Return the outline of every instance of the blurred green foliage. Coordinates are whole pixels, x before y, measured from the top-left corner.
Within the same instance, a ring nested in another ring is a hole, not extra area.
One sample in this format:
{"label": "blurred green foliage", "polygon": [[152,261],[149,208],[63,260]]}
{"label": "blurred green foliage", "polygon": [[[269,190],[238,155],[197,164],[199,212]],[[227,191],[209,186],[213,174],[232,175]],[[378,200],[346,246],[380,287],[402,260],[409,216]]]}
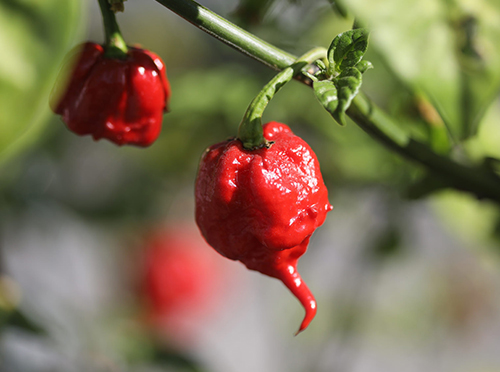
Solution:
{"label": "blurred green foliage", "polygon": [[49,118],[48,96],[62,59],[81,30],[85,16],[79,0],[49,0],[45,1],[25,0],[2,0],[0,4],[0,49],[2,53],[0,60],[0,160],[15,152],[20,150],[22,146],[34,141],[43,134],[39,131]]}
{"label": "blurred green foliage", "polygon": [[500,50],[497,45],[500,34],[500,24],[498,20],[500,13],[500,2],[492,0],[445,0],[441,1],[429,0],[420,1],[406,0],[382,0],[372,1],[355,0],[341,2],[372,31],[371,46],[379,52],[394,74],[416,91],[423,91],[435,104],[455,140],[460,140],[475,134],[483,114],[500,89]]}

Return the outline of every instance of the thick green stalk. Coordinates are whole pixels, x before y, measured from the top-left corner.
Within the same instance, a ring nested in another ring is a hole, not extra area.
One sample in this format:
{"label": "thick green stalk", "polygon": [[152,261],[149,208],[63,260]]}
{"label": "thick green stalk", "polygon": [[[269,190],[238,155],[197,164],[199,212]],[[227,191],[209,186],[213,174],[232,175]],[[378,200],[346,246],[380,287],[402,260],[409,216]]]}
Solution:
{"label": "thick green stalk", "polygon": [[[397,131],[397,125],[390,120],[379,108],[366,97],[360,93],[352,102],[347,114],[358,126],[387,148],[414,162],[421,164],[435,177],[441,181],[444,185],[472,193],[478,197],[492,200],[500,204],[500,178],[486,168],[466,166],[458,163],[447,157],[436,154],[427,146]],[[285,69],[295,61],[296,57],[269,44],[242,29],[191,0],[155,0],[204,31],[251,57],[276,69]]]}
{"label": "thick green stalk", "polygon": [[116,19],[115,15],[111,8],[110,4],[108,0],[98,0],[98,1],[103,19],[105,34],[106,45],[105,46],[106,52],[106,56],[113,58],[126,58],[128,50],[127,46],[122,36],[118,25]]}

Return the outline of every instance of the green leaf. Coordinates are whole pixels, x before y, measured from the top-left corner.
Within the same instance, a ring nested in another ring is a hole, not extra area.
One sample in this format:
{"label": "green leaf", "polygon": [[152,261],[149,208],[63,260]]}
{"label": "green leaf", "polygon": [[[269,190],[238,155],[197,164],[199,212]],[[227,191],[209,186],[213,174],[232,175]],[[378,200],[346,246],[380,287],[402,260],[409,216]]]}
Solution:
{"label": "green leaf", "polygon": [[334,74],[335,71],[340,72],[347,68],[356,66],[361,60],[367,49],[369,32],[366,29],[360,28],[347,31],[336,36],[329,47],[328,54],[329,67],[328,72],[330,76]]}
{"label": "green leaf", "polygon": [[48,107],[48,97],[64,55],[73,44],[85,19],[82,13],[82,3],[78,0],[46,0],[42,1],[30,0],[19,1],[15,0],[5,0],[0,2],[0,49],[2,53],[0,60],[0,101],[2,107],[0,111],[0,162],[4,161],[40,136],[42,127],[50,117],[50,111]]}
{"label": "green leaf", "polygon": [[369,61],[365,60],[361,60],[356,66],[356,67],[362,74],[368,70],[374,68],[373,64]]}
{"label": "green leaf", "polygon": [[340,125],[346,125],[345,112],[349,107],[354,97],[358,94],[362,81],[362,74],[356,67],[346,68],[337,78],[331,80],[317,81],[313,83],[313,88],[317,98],[323,106],[334,118]]}
{"label": "green leaf", "polygon": [[333,114],[337,108],[338,104],[338,100],[337,89],[333,81],[315,81],[313,84],[314,91],[317,98],[326,110],[333,115]]}
{"label": "green leaf", "polygon": [[349,107],[351,103],[353,98],[358,94],[360,87],[362,83],[362,76],[360,71],[356,68],[348,68],[341,73],[334,81],[337,88],[339,104],[334,114],[334,118],[342,125],[345,125],[345,112]]}

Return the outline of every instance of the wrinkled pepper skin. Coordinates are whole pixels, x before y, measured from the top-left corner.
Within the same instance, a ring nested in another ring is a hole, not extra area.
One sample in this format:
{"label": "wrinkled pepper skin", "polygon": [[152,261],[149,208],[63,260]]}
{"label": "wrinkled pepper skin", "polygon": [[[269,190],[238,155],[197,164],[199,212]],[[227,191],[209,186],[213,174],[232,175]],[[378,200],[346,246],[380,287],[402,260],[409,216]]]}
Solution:
{"label": "wrinkled pepper skin", "polygon": [[325,221],[326,215],[332,208],[328,200],[328,193],[323,181],[316,155],[302,139],[294,135],[288,126],[274,121],[263,126],[264,136],[273,145],[255,150],[245,150],[238,138],[211,146],[202,157],[195,188],[196,206],[196,221],[207,242],[222,255],[230,259],[241,261],[250,269],[281,280],[304,306],[306,313],[298,332],[304,330],[316,314],[316,301],[297,271],[297,261],[306,251],[311,235]]}
{"label": "wrinkled pepper skin", "polygon": [[165,67],[161,59],[153,53],[142,49],[129,47],[126,59],[111,58],[106,57],[104,47],[98,44],[87,42],[80,47],[76,63],[71,57],[62,71],[73,68],[68,81],[61,75],[57,80],[52,93],[50,104],[53,111],[60,115],[70,130],[79,135],[91,135],[96,140],[104,138],[119,145],[129,144],[144,147],[151,145],[160,134],[163,116],[167,108],[170,92],[170,86],[166,76]]}

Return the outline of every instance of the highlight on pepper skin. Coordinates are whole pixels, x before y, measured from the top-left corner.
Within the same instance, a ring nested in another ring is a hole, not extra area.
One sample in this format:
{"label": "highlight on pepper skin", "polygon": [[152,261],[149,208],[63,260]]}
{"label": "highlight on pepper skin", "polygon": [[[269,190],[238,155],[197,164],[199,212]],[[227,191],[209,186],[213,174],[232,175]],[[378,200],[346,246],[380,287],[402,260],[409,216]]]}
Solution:
{"label": "highlight on pepper skin", "polygon": [[[49,105],[55,113],[61,115],[63,121],[71,131],[79,135],[90,135],[96,140],[104,138],[118,145],[133,145],[141,147],[150,146],[158,137],[161,131],[163,116],[168,109],[168,103],[170,96],[170,85],[166,75],[164,63],[156,54],[139,48],[129,47],[126,59],[112,58],[106,56],[104,46],[95,43],[87,42],[70,53],[53,88]],[[66,76],[68,71],[71,71],[67,80]]]}
{"label": "highlight on pepper skin", "polygon": [[306,314],[297,333],[303,331],[315,316],[317,308],[315,299],[297,271],[297,262],[307,249],[311,235],[325,221],[326,215],[332,208],[328,200],[328,192],[324,184],[316,155],[306,142],[294,134],[286,124],[271,122],[263,126],[265,139],[274,142],[272,146],[247,151],[238,139],[219,143],[210,147],[202,157],[195,186],[196,220],[202,234],[210,245],[223,256],[244,263],[247,268],[281,280],[298,299],[306,310]]}

